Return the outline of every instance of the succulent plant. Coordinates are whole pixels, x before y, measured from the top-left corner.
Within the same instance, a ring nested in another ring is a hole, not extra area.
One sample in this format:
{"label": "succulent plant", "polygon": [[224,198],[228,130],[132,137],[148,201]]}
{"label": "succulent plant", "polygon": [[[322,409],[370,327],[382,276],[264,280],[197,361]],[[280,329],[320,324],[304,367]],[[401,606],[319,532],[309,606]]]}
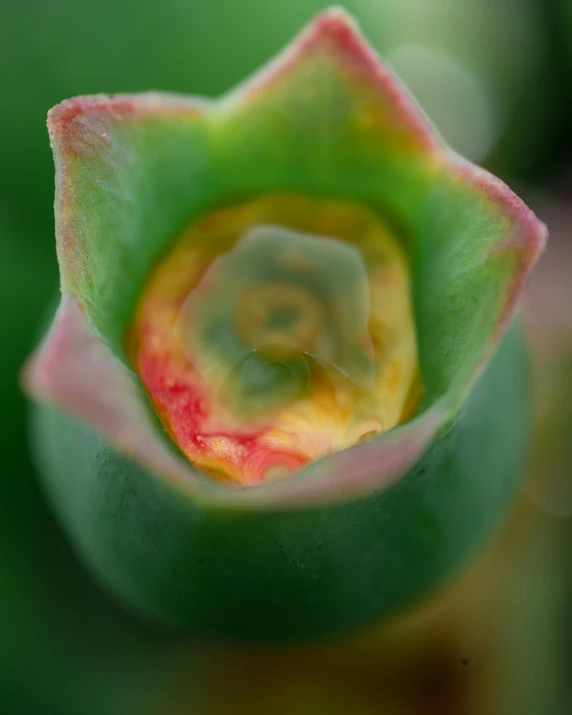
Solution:
{"label": "succulent plant", "polygon": [[26,389],[38,403],[33,412],[33,444],[49,495],[80,556],[119,599],[144,617],[209,637],[272,641],[317,638],[341,632],[394,612],[452,578],[493,529],[518,486],[529,435],[528,363],[519,327],[513,320],[521,290],[545,240],[545,228],[503,183],[450,151],[394,76],[370,48],[344,10],[331,9],[318,16],[283,54],[249,82],[216,101],[159,94],[79,97],[62,103],[50,111],[48,124],[56,163],[56,222],[62,298],[52,325],[23,373]]}

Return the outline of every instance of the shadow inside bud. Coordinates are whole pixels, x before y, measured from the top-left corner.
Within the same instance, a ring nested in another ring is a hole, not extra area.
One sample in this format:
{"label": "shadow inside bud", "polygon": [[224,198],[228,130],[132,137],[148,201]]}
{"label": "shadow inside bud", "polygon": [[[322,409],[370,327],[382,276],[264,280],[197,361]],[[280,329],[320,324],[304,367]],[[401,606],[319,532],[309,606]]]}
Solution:
{"label": "shadow inside bud", "polygon": [[236,365],[231,368],[226,378],[221,385],[217,395],[219,400],[235,413],[254,415],[277,409],[309,394],[311,385],[310,367],[304,355],[295,356],[289,355],[287,360],[283,356],[283,347],[279,344],[259,350],[254,350]]}

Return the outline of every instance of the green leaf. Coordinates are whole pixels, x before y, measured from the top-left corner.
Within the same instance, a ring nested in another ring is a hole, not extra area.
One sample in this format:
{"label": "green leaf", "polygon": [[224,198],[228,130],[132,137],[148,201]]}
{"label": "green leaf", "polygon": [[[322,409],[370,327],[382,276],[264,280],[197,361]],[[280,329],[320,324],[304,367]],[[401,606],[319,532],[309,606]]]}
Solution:
{"label": "green leaf", "polygon": [[[210,638],[257,641],[296,641],[331,636],[391,614],[448,580],[494,530],[519,481],[529,439],[529,372],[520,331],[513,327],[451,429],[441,434],[428,452],[390,488],[363,497],[329,505],[262,508],[248,501],[223,504],[192,498],[174,483],[157,478],[140,464],[121,455],[116,448],[87,425],[52,407],[42,406],[35,410],[33,437],[49,494],[78,553],[102,582],[140,615]],[[263,486],[249,491],[263,494]]]}
{"label": "green leaf", "polygon": [[[542,248],[547,230],[503,183],[451,153],[396,78],[368,46],[344,11],[333,9],[321,14],[279,58],[252,80],[216,102],[157,94],[79,98],[64,102],[50,112],[49,126],[57,167],[56,222],[63,297],[55,322],[24,374],[28,392],[48,406],[39,408],[35,434],[39,458],[55,503],[75,543],[98,574],[132,606],[154,618],[218,637],[265,639],[314,637],[340,631],[396,609],[450,577],[493,525],[514,491],[527,439],[527,370],[518,329],[510,331],[493,363],[488,365],[511,323],[524,283]],[[417,335],[425,394],[421,411],[411,421],[357,446],[316,461],[289,477],[250,489],[231,489],[202,476],[183,458],[160,427],[122,346],[149,271],[189,224],[209,211],[261,196],[287,193],[361,202],[391,226],[411,261]]]}

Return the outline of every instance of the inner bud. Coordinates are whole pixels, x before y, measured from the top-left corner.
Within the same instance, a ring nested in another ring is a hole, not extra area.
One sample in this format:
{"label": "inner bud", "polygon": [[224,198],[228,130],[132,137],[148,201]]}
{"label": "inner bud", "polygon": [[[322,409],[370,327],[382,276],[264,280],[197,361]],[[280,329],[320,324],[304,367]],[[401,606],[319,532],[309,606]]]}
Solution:
{"label": "inner bud", "polygon": [[248,485],[282,477],[310,461],[388,430],[411,415],[419,393],[417,359],[407,264],[403,252],[375,214],[351,204],[291,196],[274,196],[219,211],[196,222],[155,269],[144,292],[129,339],[129,351],[165,427],[188,458],[202,471]]}

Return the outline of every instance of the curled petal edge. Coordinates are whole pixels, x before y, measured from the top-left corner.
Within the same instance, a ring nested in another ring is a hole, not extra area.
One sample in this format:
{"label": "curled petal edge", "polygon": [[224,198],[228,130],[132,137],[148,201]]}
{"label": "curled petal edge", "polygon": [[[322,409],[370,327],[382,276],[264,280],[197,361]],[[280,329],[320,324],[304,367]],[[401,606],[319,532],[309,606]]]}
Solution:
{"label": "curled petal edge", "polygon": [[126,455],[195,497],[229,506],[238,505],[276,509],[307,506],[332,502],[387,488],[403,475],[418,461],[448,416],[443,407],[435,406],[409,423],[369,442],[329,456],[314,463],[285,479],[252,488],[235,489],[215,484],[204,478],[168,444],[168,438],[159,434],[134,375],[111,351],[89,324],[77,300],[69,295],[63,297],[50,330],[24,369],[23,378],[24,387],[35,398],[65,410],[94,428]]}

